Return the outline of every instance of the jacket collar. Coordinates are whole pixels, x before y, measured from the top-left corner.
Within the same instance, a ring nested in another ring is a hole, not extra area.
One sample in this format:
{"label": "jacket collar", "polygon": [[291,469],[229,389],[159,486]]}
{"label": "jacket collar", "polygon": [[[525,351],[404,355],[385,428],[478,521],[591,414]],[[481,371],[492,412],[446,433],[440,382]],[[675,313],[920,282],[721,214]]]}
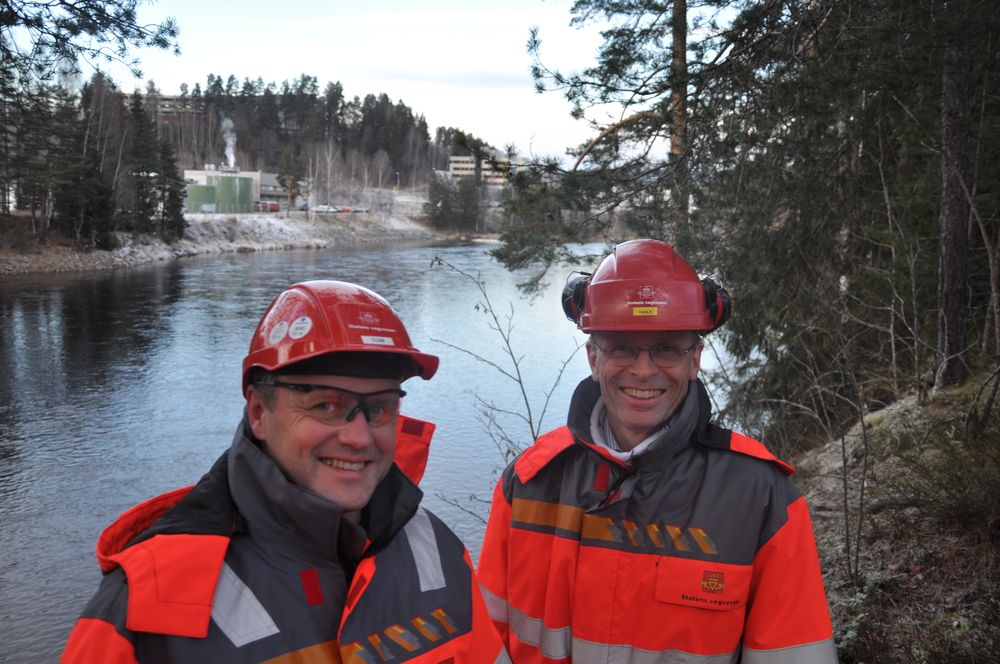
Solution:
{"label": "jacket collar", "polygon": [[[664,445],[660,443],[647,453],[658,458],[664,455],[670,456],[692,439],[705,444],[728,447],[728,435],[720,439],[718,428],[711,425],[711,401],[704,385],[700,379],[696,379],[689,385],[689,393],[682,407],[685,411],[689,408],[695,411],[693,429],[689,424],[685,429],[687,433],[677,439],[684,439],[682,443]],[[592,412],[601,396],[600,385],[589,377],[579,383],[571,399],[567,420],[567,424],[575,439],[593,447],[590,429],[590,420]],[[691,404],[693,398],[697,403]]]}

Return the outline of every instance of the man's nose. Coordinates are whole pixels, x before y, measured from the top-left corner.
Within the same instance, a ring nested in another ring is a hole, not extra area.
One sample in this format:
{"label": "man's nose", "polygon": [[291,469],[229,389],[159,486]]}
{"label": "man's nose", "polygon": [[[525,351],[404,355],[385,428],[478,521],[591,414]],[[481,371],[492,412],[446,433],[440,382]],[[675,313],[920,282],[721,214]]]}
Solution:
{"label": "man's nose", "polygon": [[630,367],[630,372],[638,376],[648,376],[657,373],[660,369],[653,363],[651,354],[649,348],[644,348],[638,350],[638,355],[633,363]]}
{"label": "man's nose", "polygon": [[371,428],[369,424],[366,411],[360,409],[355,411],[353,417],[338,428],[337,432],[339,441],[346,445],[359,448],[371,445],[374,439]]}

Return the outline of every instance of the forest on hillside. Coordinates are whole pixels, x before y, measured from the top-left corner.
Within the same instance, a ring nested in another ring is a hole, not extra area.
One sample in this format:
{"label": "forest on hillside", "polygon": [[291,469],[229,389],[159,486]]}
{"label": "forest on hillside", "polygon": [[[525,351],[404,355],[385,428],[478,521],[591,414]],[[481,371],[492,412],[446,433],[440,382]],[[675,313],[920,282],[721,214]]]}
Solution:
{"label": "forest on hillside", "polygon": [[182,85],[179,95],[164,96],[151,79],[142,90],[128,94],[99,72],[82,83],[73,72],[58,68],[49,76],[21,75],[8,61],[0,88],[0,198],[0,210],[26,210],[34,233],[43,237],[52,227],[73,238],[82,247],[111,248],[116,231],[146,232],[171,241],[183,235],[183,170],[222,165],[277,173],[280,183],[295,193],[306,181],[317,200],[333,200],[337,192],[359,189],[425,186],[435,169],[446,170],[450,154],[466,154],[484,142],[455,128],[436,128],[433,139],[423,115],[383,94],[347,99],[339,82],[329,82],[321,92],[318,78],[304,74],[281,84],[209,74],[204,84]]}

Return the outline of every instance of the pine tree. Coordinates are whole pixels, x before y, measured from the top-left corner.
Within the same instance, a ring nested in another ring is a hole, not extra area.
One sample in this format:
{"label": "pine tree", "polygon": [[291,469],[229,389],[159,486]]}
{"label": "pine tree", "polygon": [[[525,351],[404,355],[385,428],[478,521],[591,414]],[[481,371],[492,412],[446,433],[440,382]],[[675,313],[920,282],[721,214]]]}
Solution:
{"label": "pine tree", "polygon": [[158,143],[154,127],[145,110],[142,97],[137,90],[130,98],[128,129],[128,167],[130,190],[128,216],[133,230],[162,235],[158,211],[159,203],[157,189],[159,158],[157,147]]}
{"label": "pine tree", "polygon": [[161,236],[164,241],[171,243],[182,238],[186,225],[186,221],[184,217],[184,194],[185,184],[176,163],[176,157],[171,143],[164,139],[160,139],[158,152],[159,166],[158,190],[160,213],[160,222]]}

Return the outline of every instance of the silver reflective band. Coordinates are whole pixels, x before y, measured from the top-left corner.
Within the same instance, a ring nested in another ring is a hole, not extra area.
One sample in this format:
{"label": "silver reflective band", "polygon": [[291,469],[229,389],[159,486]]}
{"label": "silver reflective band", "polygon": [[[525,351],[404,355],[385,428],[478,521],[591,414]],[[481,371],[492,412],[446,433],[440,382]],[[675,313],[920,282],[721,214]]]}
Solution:
{"label": "silver reflective band", "polygon": [[512,664],[512,660],[504,647],[502,647],[497,657],[494,661],[494,664]]}
{"label": "silver reflective band", "polygon": [[[737,652],[714,655],[700,655],[677,650],[654,651],[621,644],[601,644],[574,637],[571,627],[555,628],[545,627],[541,620],[530,617],[484,588],[483,593],[491,617],[498,621],[505,621],[508,616],[511,631],[523,643],[537,647],[544,657],[555,659],[571,658],[575,664],[732,664],[737,661]],[[759,663],[772,660],[760,659]]]}
{"label": "silver reflective band", "polygon": [[605,664],[731,664],[737,661],[737,653],[713,655],[699,655],[676,650],[653,651],[625,645],[614,645],[600,644],[573,638],[572,661],[576,664],[600,663]]}
{"label": "silver reflective band", "polygon": [[213,599],[211,618],[230,641],[237,647],[279,633],[279,629],[250,589],[225,562],[222,568]]}
{"label": "silver reflective band", "polygon": [[489,614],[492,620],[506,624],[508,623],[508,604],[505,600],[489,591],[486,587],[480,584],[480,589]]}
{"label": "silver reflective band", "polygon": [[420,507],[404,528],[415,562],[418,574],[421,592],[444,588],[446,584],[437,542],[433,527],[427,512]]}
{"label": "silver reflective band", "polygon": [[743,648],[743,664],[837,664],[837,657],[835,643],[831,638],[819,642],[771,650],[755,650],[748,648]]}
{"label": "silver reflective band", "polygon": [[572,633],[570,627],[556,628],[545,627],[542,620],[530,617],[514,607],[509,607],[510,629],[524,643],[538,647],[543,656],[553,659],[561,659],[569,657],[571,653]]}

